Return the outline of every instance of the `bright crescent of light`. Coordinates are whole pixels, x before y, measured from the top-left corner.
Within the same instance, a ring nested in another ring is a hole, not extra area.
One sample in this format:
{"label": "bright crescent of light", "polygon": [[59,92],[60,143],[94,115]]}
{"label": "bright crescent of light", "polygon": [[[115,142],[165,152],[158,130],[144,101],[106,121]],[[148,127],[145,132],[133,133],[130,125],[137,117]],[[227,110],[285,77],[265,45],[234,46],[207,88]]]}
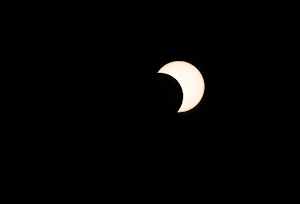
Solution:
{"label": "bright crescent of light", "polygon": [[181,61],[173,61],[163,66],[158,72],[159,73],[167,74],[173,77],[180,84],[183,94],[183,98],[182,103],[178,111],[177,110],[178,113],[182,112],[186,112],[196,107],[201,100],[204,94],[205,86],[203,77],[199,70],[194,66],[191,64],[187,62]]}

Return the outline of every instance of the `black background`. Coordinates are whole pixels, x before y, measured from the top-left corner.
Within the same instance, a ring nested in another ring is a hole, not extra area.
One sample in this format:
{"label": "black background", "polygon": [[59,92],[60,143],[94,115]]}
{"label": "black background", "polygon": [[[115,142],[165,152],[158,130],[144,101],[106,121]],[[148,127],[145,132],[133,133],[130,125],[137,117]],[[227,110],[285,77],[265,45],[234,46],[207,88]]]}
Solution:
{"label": "black background", "polygon": [[[224,125],[234,126],[234,123],[242,121],[241,107],[244,102],[242,98],[241,74],[250,67],[249,61],[249,45],[243,37],[234,35],[236,31],[232,29],[232,33],[226,34],[226,30],[231,28],[216,29],[203,27],[193,27],[195,31],[190,31],[186,28],[179,26],[174,22],[174,28],[156,27],[138,34],[140,27],[134,29],[125,37],[117,31],[113,31],[114,37],[99,36],[94,34],[89,38],[85,35],[78,44],[75,40],[67,44],[75,43],[72,52],[66,55],[70,63],[65,68],[68,72],[62,72],[68,86],[70,97],[78,97],[73,102],[77,105],[78,114],[86,114],[87,120],[95,122],[95,126],[111,121],[110,125],[124,128],[139,134],[145,134],[146,130],[164,129],[164,124],[170,130],[179,128],[193,130],[193,135],[200,133],[202,128],[204,131],[209,127]],[[171,108],[182,99],[178,96],[165,97],[165,101],[169,100],[169,107],[163,108],[163,102],[158,95],[159,89],[153,90],[158,83],[162,84],[162,89],[166,86],[166,94],[175,90],[176,86],[168,79],[164,79],[170,82],[156,81],[160,77],[156,72],[166,63],[179,60],[186,61],[196,66],[202,72],[206,85],[205,95],[199,107],[187,114],[178,114]]]}
{"label": "black background", "polygon": [[[218,158],[225,155],[233,155],[237,157],[244,157],[248,155],[253,144],[262,144],[251,136],[253,129],[252,116],[256,114],[251,91],[245,87],[251,86],[245,77],[259,61],[258,49],[251,41],[251,36],[239,34],[241,28],[237,26],[215,25],[192,24],[191,26],[182,24],[178,25],[175,19],[171,24],[138,24],[122,30],[106,28],[102,30],[90,31],[86,29],[83,35],[66,36],[63,45],[67,46],[65,52],[62,56],[64,64],[60,64],[61,80],[64,84],[59,92],[61,95],[57,103],[60,111],[57,115],[61,127],[67,135],[62,138],[63,144],[71,142],[78,145],[71,146],[98,151],[97,145],[105,143],[105,148],[111,148],[118,152],[131,153],[136,156],[149,155],[155,155],[159,157],[164,152],[171,152],[175,154],[186,154],[195,156],[205,152],[209,152],[208,156]],[[205,80],[206,88],[203,99],[197,108],[185,114],[176,114],[176,106],[181,100],[177,85],[170,79],[162,79],[156,72],[166,63],[178,60],[190,62],[200,70]],[[260,125],[254,124],[255,129]],[[63,49],[61,45],[56,49]]]}
{"label": "black background", "polygon": [[[84,17],[74,17],[60,23],[61,29],[56,31],[49,40],[53,49],[51,55],[56,63],[57,75],[63,85],[59,89],[60,98],[56,98],[56,103],[61,111],[57,117],[61,120],[65,120],[62,127],[77,134],[84,134],[93,141],[110,140],[114,138],[118,141],[139,146],[138,141],[143,141],[145,145],[166,145],[172,141],[178,144],[192,145],[205,144],[221,151],[227,148],[243,148],[239,141],[249,144],[247,135],[252,125],[250,121],[257,111],[257,101],[251,97],[254,93],[258,94],[256,86],[259,77],[252,78],[257,71],[262,72],[261,68],[267,55],[263,51],[265,40],[255,34],[259,29],[254,30],[247,18],[238,18],[229,16],[222,12],[215,16],[209,13],[205,12],[200,16],[187,14],[177,15],[169,13],[153,18],[145,16],[139,21],[136,15],[122,19],[121,17],[105,19],[100,17],[94,18],[88,15]],[[197,108],[185,114],[176,114],[176,105],[181,100],[177,85],[170,79],[161,80],[157,71],[168,62],[180,60],[190,62],[200,70],[204,77],[206,88],[203,99]]]}
{"label": "black background", "polygon": [[[182,8],[162,10],[155,12],[149,8],[131,12],[120,13],[116,11],[106,14],[102,11],[76,10],[71,16],[69,8],[65,19],[61,17],[53,30],[47,27],[42,32],[41,47],[49,47],[47,54],[43,53],[51,78],[46,101],[49,105],[43,107],[49,114],[49,121],[44,131],[52,133],[49,138],[62,166],[75,167],[82,172],[106,170],[118,177],[128,178],[132,174],[140,175],[145,180],[155,180],[154,174],[171,178],[176,170],[203,174],[203,182],[230,183],[231,178],[253,179],[255,172],[261,173],[262,166],[276,158],[271,150],[280,139],[270,133],[279,114],[276,103],[279,86],[275,83],[277,78],[272,76],[277,68],[282,69],[284,51],[275,37],[270,25],[274,22],[260,16],[249,8],[242,6],[238,9],[221,8],[220,4],[218,9],[214,6],[207,10],[203,7],[194,7],[196,11],[186,10]],[[157,71],[166,63],[177,60],[190,62],[200,70],[204,78],[206,87],[203,99],[197,108],[186,114],[177,114],[175,109],[181,99],[177,84],[170,78],[158,76]]]}
{"label": "black background", "polygon": [[[290,168],[297,160],[292,160],[298,148],[292,148],[298,133],[292,127],[298,127],[296,109],[292,105],[295,101],[292,96],[298,96],[297,73],[298,61],[293,64],[292,59],[297,59],[297,46],[291,37],[297,27],[291,19],[296,19],[290,11],[291,4],[286,11],[281,5],[245,2],[229,3],[198,1],[194,4],[183,2],[165,5],[159,4],[119,2],[88,3],[78,2],[30,6],[34,13],[17,3],[13,8],[22,6],[20,15],[6,15],[5,19],[16,18],[16,23],[9,23],[11,28],[3,31],[11,34],[12,40],[4,38],[11,48],[6,53],[16,52],[21,55],[13,55],[9,64],[13,79],[5,87],[16,87],[16,92],[10,90],[12,97],[3,98],[12,100],[12,108],[8,109],[12,118],[18,122],[9,127],[12,143],[5,155],[12,165],[6,165],[14,174],[11,178],[22,184],[9,182],[23,191],[29,189],[30,184],[49,194],[48,198],[58,194],[76,199],[86,191],[102,199],[103,195],[111,195],[110,199],[149,199],[164,195],[177,200],[186,190],[189,195],[196,195],[199,200],[229,200],[246,199],[261,195],[271,197],[267,193],[270,187],[277,188],[281,176],[286,182],[295,180],[286,178],[295,167]],[[177,83],[172,78],[157,74],[158,70],[167,63],[178,60],[187,61],[194,65],[201,71],[206,85],[203,99],[196,108],[185,114],[176,114],[182,94]],[[182,196],[185,202],[191,196]],[[15,130],[22,133],[12,134]],[[84,201],[91,196],[84,196]]]}

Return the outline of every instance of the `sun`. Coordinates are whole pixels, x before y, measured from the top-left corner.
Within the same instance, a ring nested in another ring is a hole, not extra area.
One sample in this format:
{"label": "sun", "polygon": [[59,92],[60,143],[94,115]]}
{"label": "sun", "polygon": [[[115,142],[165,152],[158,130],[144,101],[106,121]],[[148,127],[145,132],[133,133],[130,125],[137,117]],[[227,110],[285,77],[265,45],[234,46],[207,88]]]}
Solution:
{"label": "sun", "polygon": [[187,62],[183,61],[173,61],[163,66],[158,72],[159,73],[167,74],[176,79],[182,89],[183,97],[182,103],[178,111],[177,110],[178,113],[190,111],[191,110],[197,106],[201,100],[204,94],[205,89],[205,85],[203,77],[200,71],[193,65]]}

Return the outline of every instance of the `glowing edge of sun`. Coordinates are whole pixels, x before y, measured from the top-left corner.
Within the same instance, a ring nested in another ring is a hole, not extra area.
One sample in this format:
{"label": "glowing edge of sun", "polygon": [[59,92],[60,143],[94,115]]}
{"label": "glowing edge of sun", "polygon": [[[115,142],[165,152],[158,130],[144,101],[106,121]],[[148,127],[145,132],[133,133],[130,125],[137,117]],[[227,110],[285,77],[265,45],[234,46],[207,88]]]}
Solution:
{"label": "glowing edge of sun", "polygon": [[182,104],[177,112],[178,113],[186,112],[191,110],[197,106],[201,100],[204,94],[205,89],[205,85],[203,77],[199,70],[193,65],[187,62],[183,61],[174,61],[169,63],[168,63],[161,68],[158,72],[158,73],[167,74],[173,77],[179,84],[182,90],[183,96]]}

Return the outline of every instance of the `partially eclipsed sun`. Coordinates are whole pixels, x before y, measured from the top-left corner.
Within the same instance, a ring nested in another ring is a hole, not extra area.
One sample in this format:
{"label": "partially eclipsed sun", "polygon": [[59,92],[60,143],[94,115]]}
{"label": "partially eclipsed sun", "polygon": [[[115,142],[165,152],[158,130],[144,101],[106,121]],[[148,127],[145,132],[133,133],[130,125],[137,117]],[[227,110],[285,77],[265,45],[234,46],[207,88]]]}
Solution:
{"label": "partially eclipsed sun", "polygon": [[196,67],[189,63],[182,61],[173,61],[163,66],[158,72],[159,73],[167,74],[173,77],[180,85],[182,90],[183,96],[182,104],[177,112],[179,113],[184,112],[186,112],[196,107],[201,100],[204,94],[205,86],[204,80],[202,75],[198,69]]}

